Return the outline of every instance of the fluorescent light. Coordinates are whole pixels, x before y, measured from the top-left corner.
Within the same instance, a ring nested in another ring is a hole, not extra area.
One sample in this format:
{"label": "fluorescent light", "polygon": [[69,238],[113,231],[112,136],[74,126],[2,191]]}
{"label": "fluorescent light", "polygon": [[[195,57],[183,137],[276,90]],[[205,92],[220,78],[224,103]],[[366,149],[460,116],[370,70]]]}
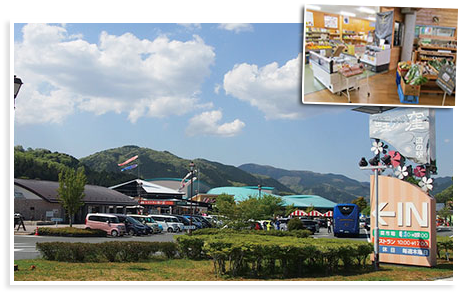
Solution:
{"label": "fluorescent light", "polygon": [[356,17],[356,14],[348,12],[342,11],[341,10],[340,14],[345,16]]}
{"label": "fluorescent light", "polygon": [[375,14],[376,12],[375,10],[370,8],[365,7],[361,7],[357,9],[359,10],[359,11],[370,14]]}
{"label": "fluorescent light", "polygon": [[375,22],[376,20],[376,18],[374,17],[367,17],[367,21],[368,20]]}
{"label": "fluorescent light", "polygon": [[306,5],[307,10],[308,9],[317,10],[321,10],[321,7],[314,5]]}

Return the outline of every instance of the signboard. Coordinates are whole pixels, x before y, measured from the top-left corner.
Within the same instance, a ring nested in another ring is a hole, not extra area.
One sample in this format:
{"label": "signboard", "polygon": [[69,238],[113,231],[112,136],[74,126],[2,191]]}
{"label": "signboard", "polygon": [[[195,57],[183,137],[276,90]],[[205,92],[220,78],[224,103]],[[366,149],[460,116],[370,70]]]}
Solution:
{"label": "signboard", "polygon": [[[436,203],[434,198],[425,193],[417,186],[393,177],[379,176],[379,262],[426,266],[430,267],[436,265],[436,224],[435,220],[436,216]],[[374,176],[371,176],[371,228],[375,228],[375,207]],[[374,231],[376,230],[371,229],[371,239],[374,243]]]}
{"label": "signboard", "polygon": [[53,217],[54,216],[54,212],[52,211],[46,211],[46,217]]}
{"label": "signboard", "polygon": [[191,226],[184,226],[184,230],[190,230],[188,229],[194,230],[197,228],[193,225]]}
{"label": "signboard", "polygon": [[154,200],[141,200],[140,199],[139,204],[144,205],[175,205],[175,202],[173,201]]}
{"label": "signboard", "polygon": [[51,221],[56,222],[61,222],[64,220],[61,218],[51,218]]}
{"label": "signboard", "polygon": [[334,16],[325,15],[324,18],[324,26],[327,28],[338,28],[338,18]]}
{"label": "signboard", "polygon": [[435,162],[436,158],[435,143],[435,110],[427,108],[397,108],[384,113],[374,114],[370,115],[369,124],[369,132],[370,138],[383,140],[394,146],[404,157],[419,164],[426,164]]}
{"label": "signboard", "polygon": [[436,82],[439,87],[449,95],[450,95],[454,92],[455,86],[456,74],[456,70],[455,66],[448,65],[444,65],[440,70],[439,74],[438,74]]}
{"label": "signboard", "polygon": [[313,12],[306,10],[305,21],[307,26],[314,26],[314,19]]}

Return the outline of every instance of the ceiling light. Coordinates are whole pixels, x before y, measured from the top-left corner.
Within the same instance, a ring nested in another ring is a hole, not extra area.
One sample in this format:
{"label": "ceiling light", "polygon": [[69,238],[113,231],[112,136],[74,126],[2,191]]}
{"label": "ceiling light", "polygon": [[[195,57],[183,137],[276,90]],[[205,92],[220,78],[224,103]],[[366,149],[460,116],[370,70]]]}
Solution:
{"label": "ceiling light", "polygon": [[376,12],[375,10],[370,8],[364,7],[359,7],[358,10],[365,13],[371,14],[375,14]]}
{"label": "ceiling light", "polygon": [[348,12],[342,11],[339,13],[344,16],[356,17],[356,14]]}
{"label": "ceiling light", "polygon": [[321,10],[321,7],[320,6],[312,5],[306,5],[307,10],[308,9],[317,10]]}

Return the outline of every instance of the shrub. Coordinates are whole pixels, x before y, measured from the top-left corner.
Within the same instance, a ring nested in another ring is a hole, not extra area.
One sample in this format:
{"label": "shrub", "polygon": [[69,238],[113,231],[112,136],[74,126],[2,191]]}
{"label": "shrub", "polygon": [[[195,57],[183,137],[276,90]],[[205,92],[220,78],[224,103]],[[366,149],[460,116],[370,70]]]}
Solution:
{"label": "shrub", "polygon": [[43,228],[38,228],[38,231],[39,235],[50,236],[76,237],[104,237],[108,235],[105,231],[93,229],[83,229],[72,227],[55,228],[47,227],[41,227]]}
{"label": "shrub", "polygon": [[196,237],[190,237],[181,235],[176,237],[176,241],[178,245],[180,255],[183,257],[191,259],[199,259],[203,257],[203,251],[204,241],[202,238]]}
{"label": "shrub", "polygon": [[288,222],[287,227],[289,231],[298,230],[303,230],[304,228],[303,224],[301,220],[297,218],[293,218]]}

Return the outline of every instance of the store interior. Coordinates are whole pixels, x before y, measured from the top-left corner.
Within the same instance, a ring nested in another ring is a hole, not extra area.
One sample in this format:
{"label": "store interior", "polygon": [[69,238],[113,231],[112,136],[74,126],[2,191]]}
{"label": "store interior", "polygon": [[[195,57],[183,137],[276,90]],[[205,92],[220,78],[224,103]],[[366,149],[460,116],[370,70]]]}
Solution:
{"label": "store interior", "polygon": [[303,90],[303,103],[355,103],[385,105],[405,105],[455,106],[455,73],[457,58],[457,37],[458,9],[397,7],[322,5],[306,5],[305,12]]}

